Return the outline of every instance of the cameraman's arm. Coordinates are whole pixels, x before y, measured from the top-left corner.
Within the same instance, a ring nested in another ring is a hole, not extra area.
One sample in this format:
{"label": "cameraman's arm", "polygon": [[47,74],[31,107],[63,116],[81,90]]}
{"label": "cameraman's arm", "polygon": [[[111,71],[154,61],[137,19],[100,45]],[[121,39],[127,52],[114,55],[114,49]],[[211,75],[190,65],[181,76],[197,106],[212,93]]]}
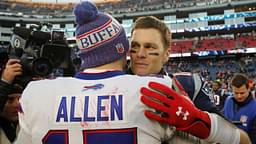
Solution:
{"label": "cameraman's arm", "polygon": [[10,91],[12,87],[12,84],[16,76],[21,75],[22,73],[22,67],[19,60],[15,59],[9,59],[4,69],[3,70],[0,82],[0,110],[1,112],[6,102],[8,97],[7,96]]}

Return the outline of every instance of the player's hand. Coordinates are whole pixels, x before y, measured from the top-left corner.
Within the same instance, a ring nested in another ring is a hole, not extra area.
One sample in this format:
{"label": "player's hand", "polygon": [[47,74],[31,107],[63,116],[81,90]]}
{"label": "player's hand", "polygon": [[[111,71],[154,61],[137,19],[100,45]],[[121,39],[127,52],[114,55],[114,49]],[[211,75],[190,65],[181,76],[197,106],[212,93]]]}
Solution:
{"label": "player's hand", "polygon": [[3,80],[9,83],[12,83],[16,76],[18,76],[22,74],[22,67],[20,63],[20,60],[16,59],[9,59],[7,63],[6,64],[4,71],[3,69],[2,78]]}
{"label": "player's hand", "polygon": [[187,97],[179,94],[172,89],[166,86],[159,83],[153,82],[149,82],[149,88],[144,88],[146,87],[141,88],[141,94],[142,92],[141,100],[144,104],[158,111],[162,112],[161,114],[153,112],[149,110],[145,110],[145,115],[149,118],[161,122],[167,123],[171,125],[176,127],[177,130],[185,131],[190,133],[201,138],[208,138],[210,131],[210,119],[208,114],[196,108],[190,99]]}

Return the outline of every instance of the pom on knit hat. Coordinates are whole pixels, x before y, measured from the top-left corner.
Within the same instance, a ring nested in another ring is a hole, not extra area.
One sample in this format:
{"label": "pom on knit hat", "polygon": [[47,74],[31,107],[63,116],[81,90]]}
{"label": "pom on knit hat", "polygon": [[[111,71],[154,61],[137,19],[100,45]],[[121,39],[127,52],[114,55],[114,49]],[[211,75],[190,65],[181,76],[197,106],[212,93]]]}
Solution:
{"label": "pom on knit hat", "polygon": [[82,61],[81,68],[88,68],[95,67],[113,62],[125,56],[129,49],[129,42],[126,36],[124,29],[118,22],[118,21],[111,16],[107,14],[98,11],[97,7],[92,3],[88,1],[83,1],[76,6],[74,10],[74,15],[75,13],[77,27],[76,28],[76,39],[78,46],[80,50],[80,57]]}
{"label": "pom on knit hat", "polygon": [[82,25],[90,21],[95,19],[96,18],[98,14],[98,10],[96,6],[89,2],[84,2],[78,5],[77,6],[74,10],[74,14],[76,15],[76,22],[78,25]]}

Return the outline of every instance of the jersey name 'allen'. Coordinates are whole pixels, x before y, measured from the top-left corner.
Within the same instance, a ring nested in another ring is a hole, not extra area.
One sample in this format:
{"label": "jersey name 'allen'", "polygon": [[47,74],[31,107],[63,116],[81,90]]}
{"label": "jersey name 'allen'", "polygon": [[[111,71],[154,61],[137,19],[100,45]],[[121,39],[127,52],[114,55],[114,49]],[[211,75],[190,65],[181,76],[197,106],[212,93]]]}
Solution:
{"label": "jersey name 'allen'", "polygon": [[123,120],[123,95],[100,95],[102,96],[93,97],[85,96],[84,95],[82,103],[76,96],[62,96],[60,99],[57,109],[55,122],[87,122],[106,121],[110,121]]}

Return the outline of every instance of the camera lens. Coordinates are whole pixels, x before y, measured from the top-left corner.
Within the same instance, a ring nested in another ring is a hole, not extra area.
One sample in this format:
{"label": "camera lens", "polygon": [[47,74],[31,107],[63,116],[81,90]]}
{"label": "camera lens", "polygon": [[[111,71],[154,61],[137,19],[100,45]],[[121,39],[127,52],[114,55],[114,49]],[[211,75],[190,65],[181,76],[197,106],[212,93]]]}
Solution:
{"label": "camera lens", "polygon": [[37,58],[39,59],[35,59],[33,62],[32,70],[33,70],[34,75],[41,76],[46,76],[48,75],[52,72],[53,68],[52,64],[50,60],[46,58]]}

